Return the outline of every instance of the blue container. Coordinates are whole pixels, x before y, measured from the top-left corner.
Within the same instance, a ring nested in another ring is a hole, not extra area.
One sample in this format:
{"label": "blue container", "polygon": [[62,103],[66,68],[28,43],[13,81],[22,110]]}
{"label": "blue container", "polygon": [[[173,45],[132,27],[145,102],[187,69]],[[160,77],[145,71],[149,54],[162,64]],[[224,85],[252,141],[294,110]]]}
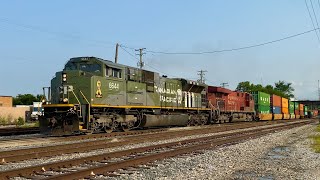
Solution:
{"label": "blue container", "polygon": [[281,107],[273,106],[272,105],[270,109],[273,114],[281,114]]}

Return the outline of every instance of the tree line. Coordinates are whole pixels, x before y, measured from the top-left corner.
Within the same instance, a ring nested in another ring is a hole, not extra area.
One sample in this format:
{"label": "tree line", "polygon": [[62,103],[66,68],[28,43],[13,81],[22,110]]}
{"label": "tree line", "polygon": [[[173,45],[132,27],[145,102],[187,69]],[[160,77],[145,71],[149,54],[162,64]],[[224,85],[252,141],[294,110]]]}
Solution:
{"label": "tree line", "polygon": [[35,102],[39,102],[43,100],[44,98],[44,96],[39,94],[35,96],[36,95],[28,94],[19,94],[15,97],[13,97],[13,105],[32,105],[34,101]]}
{"label": "tree line", "polygon": [[236,89],[237,91],[246,92],[250,92],[259,91],[264,92],[270,94],[274,94],[282,97],[289,98],[293,98],[294,96],[293,91],[294,93],[294,88],[292,87],[292,83],[288,83],[284,81],[279,81],[274,84],[274,87],[273,85],[269,85],[263,86],[261,84],[253,85],[255,84],[248,82],[250,81],[245,81],[239,83]]}

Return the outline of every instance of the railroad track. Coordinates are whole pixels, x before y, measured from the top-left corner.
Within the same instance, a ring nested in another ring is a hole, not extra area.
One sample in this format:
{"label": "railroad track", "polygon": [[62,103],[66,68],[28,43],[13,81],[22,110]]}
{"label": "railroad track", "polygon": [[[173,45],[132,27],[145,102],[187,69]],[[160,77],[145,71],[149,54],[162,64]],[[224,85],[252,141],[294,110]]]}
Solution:
{"label": "railroad track", "polygon": [[31,134],[35,134],[40,132],[39,128],[38,127],[22,128],[18,128],[14,127],[16,128],[0,128],[0,136],[7,136],[16,135]]}
{"label": "railroad track", "polygon": [[[24,149],[4,151],[0,151],[0,163],[7,163],[16,162],[44,157],[49,157],[67,154],[76,153],[82,153],[100,149],[119,147],[147,142],[150,142],[150,140],[155,140],[159,141],[168,139],[173,138],[178,138],[195,135],[202,134],[216,133],[240,129],[258,127],[262,125],[258,123],[241,123],[243,124],[231,125],[231,124],[220,126],[208,126],[204,128],[199,128],[181,131],[164,131],[164,129],[157,130],[140,131],[121,133],[101,134],[91,135],[88,137],[73,137],[61,138],[58,140],[70,140],[74,141],[79,139],[86,138],[91,139],[91,141],[73,143],[39,147]],[[111,142],[115,139],[110,138],[106,139],[102,137],[117,137],[117,142]],[[262,123],[268,125],[273,123]]]}
{"label": "railroad track", "polygon": [[[310,123],[310,121],[302,121],[298,122],[294,122],[281,124],[274,126],[261,127],[248,130],[243,130],[240,132],[236,132],[211,135],[204,137],[181,140],[181,141],[155,145],[120,151],[105,153],[97,155],[74,159],[44,164],[6,171],[0,172],[0,179],[5,179],[18,176],[35,179],[35,175],[41,178],[54,179],[75,179],[93,176],[96,174],[108,175],[112,175],[112,172],[122,169],[131,168],[143,164],[147,164],[154,161],[187,153],[198,151],[204,149],[211,149],[222,145],[233,144],[247,139],[261,136],[272,132],[303,125],[304,124]],[[154,141],[159,139],[155,138],[160,137],[159,135],[155,137]],[[172,138],[173,134],[168,135]],[[143,141],[143,137],[139,138]]]}

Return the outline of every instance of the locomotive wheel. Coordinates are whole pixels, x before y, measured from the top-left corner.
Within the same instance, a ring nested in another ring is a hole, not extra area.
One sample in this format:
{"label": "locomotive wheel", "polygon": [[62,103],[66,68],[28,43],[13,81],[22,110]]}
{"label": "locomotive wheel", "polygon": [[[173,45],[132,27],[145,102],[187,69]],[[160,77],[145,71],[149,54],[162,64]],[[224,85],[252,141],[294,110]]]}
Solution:
{"label": "locomotive wheel", "polygon": [[195,126],[195,123],[193,119],[190,119],[188,122],[187,126]]}
{"label": "locomotive wheel", "polygon": [[106,128],[103,130],[107,133],[112,133],[113,131],[113,129]]}

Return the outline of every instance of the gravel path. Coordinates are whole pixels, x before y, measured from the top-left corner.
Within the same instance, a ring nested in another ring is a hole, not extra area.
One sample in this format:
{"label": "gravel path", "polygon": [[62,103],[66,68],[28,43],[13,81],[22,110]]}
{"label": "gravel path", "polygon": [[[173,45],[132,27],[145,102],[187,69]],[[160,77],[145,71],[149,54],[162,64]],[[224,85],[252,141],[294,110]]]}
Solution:
{"label": "gravel path", "polygon": [[115,178],[108,177],[105,179],[257,179],[261,180],[282,179],[308,179],[312,180],[316,179],[320,179],[320,154],[316,154],[309,148],[312,142],[308,137],[314,134],[315,125],[307,125],[305,126],[280,132],[227,147],[223,147],[217,150],[209,151],[204,151],[204,153],[196,156],[188,157],[173,158],[163,161],[155,162],[159,166],[148,169],[140,169],[130,175],[125,174]]}

